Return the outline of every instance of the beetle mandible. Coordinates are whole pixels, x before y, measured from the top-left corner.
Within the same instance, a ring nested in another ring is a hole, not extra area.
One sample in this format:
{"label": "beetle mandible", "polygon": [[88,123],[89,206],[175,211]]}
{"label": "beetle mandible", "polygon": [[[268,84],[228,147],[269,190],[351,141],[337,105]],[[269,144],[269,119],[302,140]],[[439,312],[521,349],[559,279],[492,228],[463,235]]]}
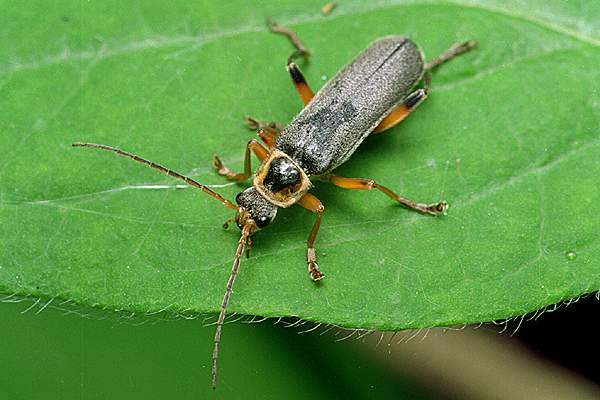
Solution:
{"label": "beetle mandible", "polygon": [[[184,175],[138,156],[111,146],[92,143],[74,143],[73,147],[90,147],[109,151],[132,159],[185,182],[201,190],[236,212],[235,218],[227,221],[223,227],[234,221],[241,231],[233,265],[223,298],[216,326],[212,359],[212,386],[216,387],[217,360],[221,333],[228,303],[244,249],[248,256],[252,234],[273,222],[279,209],[297,204],[316,214],[316,220],[308,236],[306,257],[309,275],[313,281],[320,281],[324,276],[317,263],[314,245],[325,208],[318,198],[307,192],[312,188],[310,177],[317,177],[345,189],[369,190],[377,189],[405,207],[425,214],[438,215],[444,213],[448,206],[445,201],[429,204],[419,203],[399,195],[370,179],[346,178],[334,175],[332,171],[346,161],[369,135],[380,133],[398,124],[426,99],[432,70],[456,56],[473,48],[477,43],[472,40],[454,45],[430,62],[425,63],[422,52],[410,39],[399,36],[389,36],[377,39],[341,70],[314,95],[294,60],[301,56],[308,58],[309,52],[297,35],[287,27],[269,21],[270,31],[288,36],[296,49],[288,59],[287,69],[305,106],[299,114],[284,128],[275,123],[266,123],[247,117],[249,127],[255,129],[266,147],[253,138],[246,145],[244,172],[234,174],[215,154],[213,163],[218,173],[229,180],[241,182],[251,177],[251,152],[262,162],[253,177],[253,185],[237,195],[236,204],[224,198],[207,187]],[[415,89],[422,80],[423,87]]]}

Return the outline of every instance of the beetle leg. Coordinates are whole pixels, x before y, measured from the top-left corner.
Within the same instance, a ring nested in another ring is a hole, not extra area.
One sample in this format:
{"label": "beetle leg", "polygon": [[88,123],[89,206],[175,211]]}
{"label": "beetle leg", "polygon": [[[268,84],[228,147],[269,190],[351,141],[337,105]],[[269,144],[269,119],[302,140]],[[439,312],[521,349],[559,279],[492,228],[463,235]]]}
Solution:
{"label": "beetle leg", "polygon": [[246,147],[244,172],[236,174],[226,167],[225,167],[220,159],[217,155],[213,155],[213,165],[219,174],[220,175],[226,177],[228,180],[241,182],[249,178],[252,172],[251,169],[251,150],[256,155],[259,160],[262,160],[267,157],[269,152],[259,142],[253,139],[248,142]]}
{"label": "beetle leg", "polygon": [[252,245],[252,240],[250,235],[247,239],[247,242],[245,248],[246,258],[249,258],[250,256],[251,249]]}
{"label": "beetle leg", "polygon": [[424,68],[427,70],[431,70],[461,54],[469,51],[477,45],[477,41],[473,40],[469,40],[462,43],[455,44],[441,54],[437,57],[426,64]]}
{"label": "beetle leg", "polygon": [[302,100],[305,105],[314,97],[314,94],[300,70],[293,60],[299,57],[304,57],[307,61],[310,53],[306,47],[295,32],[288,28],[268,19],[267,23],[271,32],[283,34],[283,35],[287,36],[294,45],[296,49],[290,56],[287,63],[287,69]]}
{"label": "beetle leg", "polygon": [[434,59],[427,63],[424,67],[423,83],[424,87],[412,93],[406,98],[404,102],[390,112],[371,133],[376,134],[393,127],[406,118],[421,102],[427,98],[427,93],[429,89],[431,78],[431,71],[441,65],[457,56],[470,50],[476,46],[477,42],[472,40],[457,44],[451,47]]}
{"label": "beetle leg", "polygon": [[316,253],[314,247],[314,243],[321,224],[321,218],[325,208],[318,198],[312,195],[307,193],[299,200],[297,204],[310,211],[317,214],[316,220],[312,228],[307,241],[307,261],[308,271],[312,280],[316,282],[322,279],[324,275],[320,270],[318,265],[316,262]]}
{"label": "beetle leg", "polygon": [[402,121],[419,105],[427,98],[427,92],[423,89],[419,89],[412,93],[405,99],[403,103],[399,105],[390,112],[379,124],[373,131],[371,134],[377,134],[393,127]]}
{"label": "beetle leg", "polygon": [[303,43],[295,32],[289,28],[279,24],[269,18],[267,20],[267,24],[271,32],[281,34],[287,36],[295,47],[296,49],[290,56],[288,60],[288,64],[292,60],[298,57],[303,57],[307,60],[310,55],[309,51]]}
{"label": "beetle leg", "polygon": [[257,120],[251,117],[247,116],[245,118],[247,124],[250,129],[257,130],[257,134],[270,150],[272,148],[275,142],[277,135],[284,129],[281,125],[275,122],[268,122]]}
{"label": "beetle leg", "polygon": [[296,64],[290,59],[288,59],[287,69],[300,96],[304,104],[307,105],[314,96],[314,94],[312,90],[306,81],[302,73]]}
{"label": "beetle leg", "polygon": [[261,140],[266,144],[269,149],[271,149],[275,143],[276,138],[280,131],[278,130],[271,129],[267,128],[263,129],[259,129],[257,133]]}
{"label": "beetle leg", "polygon": [[249,116],[245,116],[244,119],[246,123],[248,128],[252,130],[265,129],[270,129],[274,130],[278,132],[283,130],[283,126],[276,122],[272,122],[259,120]]}
{"label": "beetle leg", "polygon": [[427,204],[419,203],[399,195],[395,193],[387,187],[378,184],[373,180],[357,178],[345,178],[333,175],[326,177],[333,185],[346,189],[365,190],[377,189],[382,192],[405,207],[422,213],[434,215],[439,215],[444,213],[448,207],[448,205],[444,200],[437,203]]}
{"label": "beetle leg", "polygon": [[431,71],[441,65],[459,55],[469,51],[477,45],[477,41],[473,40],[469,40],[462,43],[455,44],[441,54],[437,57],[424,65],[424,75],[423,79],[424,85],[424,90],[427,92],[429,88],[431,79]]}

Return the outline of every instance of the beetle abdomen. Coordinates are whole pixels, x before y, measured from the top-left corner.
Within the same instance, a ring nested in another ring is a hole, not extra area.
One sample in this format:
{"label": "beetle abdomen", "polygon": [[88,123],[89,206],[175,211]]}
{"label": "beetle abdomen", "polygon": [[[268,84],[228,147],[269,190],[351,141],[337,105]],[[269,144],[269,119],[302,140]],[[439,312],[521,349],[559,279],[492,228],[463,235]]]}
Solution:
{"label": "beetle abdomen", "polygon": [[390,36],[376,40],[338,73],[323,87],[300,113],[278,136],[275,147],[287,154],[306,170],[309,175],[319,175],[332,170],[347,160],[360,144],[387,114],[396,105],[404,98],[421,78],[423,71],[423,58],[421,52],[411,40],[398,36]]}

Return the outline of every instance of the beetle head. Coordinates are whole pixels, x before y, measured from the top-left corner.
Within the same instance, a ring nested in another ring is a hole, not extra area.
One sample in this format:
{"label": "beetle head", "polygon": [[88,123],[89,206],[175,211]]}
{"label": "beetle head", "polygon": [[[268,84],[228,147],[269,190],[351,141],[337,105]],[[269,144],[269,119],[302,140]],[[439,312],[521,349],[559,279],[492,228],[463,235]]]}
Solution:
{"label": "beetle head", "polygon": [[277,206],[272,203],[258,192],[254,187],[250,187],[237,195],[236,200],[237,203],[240,207],[236,216],[236,222],[239,228],[241,229],[252,219],[257,228],[261,229],[267,226],[275,219],[277,212]]}

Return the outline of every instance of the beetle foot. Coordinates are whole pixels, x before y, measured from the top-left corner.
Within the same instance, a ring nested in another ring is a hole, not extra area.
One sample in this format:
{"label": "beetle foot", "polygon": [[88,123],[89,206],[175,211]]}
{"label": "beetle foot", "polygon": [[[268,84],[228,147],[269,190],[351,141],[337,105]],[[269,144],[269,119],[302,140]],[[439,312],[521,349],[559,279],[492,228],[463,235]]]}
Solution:
{"label": "beetle foot", "polygon": [[322,279],[324,275],[320,270],[318,265],[316,262],[316,256],[314,248],[308,248],[307,253],[307,259],[308,271],[312,280],[316,282]]}
{"label": "beetle foot", "polygon": [[427,212],[433,215],[446,215],[449,204],[445,201],[440,201],[440,202],[433,204],[427,206]]}
{"label": "beetle foot", "polygon": [[320,270],[317,263],[313,262],[309,262],[308,267],[310,276],[313,281],[316,282],[320,281],[324,276],[324,275]]}
{"label": "beetle foot", "polygon": [[252,242],[251,237],[248,237],[247,242],[245,248],[246,258],[249,258],[252,246]]}
{"label": "beetle foot", "polygon": [[248,128],[252,130],[256,130],[260,128],[262,124],[260,123],[262,122],[249,116],[245,116],[244,119],[246,124]]}
{"label": "beetle foot", "polygon": [[244,119],[246,124],[249,129],[253,130],[266,129],[275,131],[277,133],[283,130],[283,126],[276,122],[259,120],[249,116],[245,116]]}
{"label": "beetle foot", "polygon": [[229,219],[225,221],[222,226],[223,226],[224,229],[228,229],[230,224],[236,222],[236,219]]}
{"label": "beetle foot", "polygon": [[213,154],[213,166],[216,170],[219,175],[227,177],[231,177],[231,176],[235,175],[229,168],[225,167],[220,158],[215,154],[214,156]]}

